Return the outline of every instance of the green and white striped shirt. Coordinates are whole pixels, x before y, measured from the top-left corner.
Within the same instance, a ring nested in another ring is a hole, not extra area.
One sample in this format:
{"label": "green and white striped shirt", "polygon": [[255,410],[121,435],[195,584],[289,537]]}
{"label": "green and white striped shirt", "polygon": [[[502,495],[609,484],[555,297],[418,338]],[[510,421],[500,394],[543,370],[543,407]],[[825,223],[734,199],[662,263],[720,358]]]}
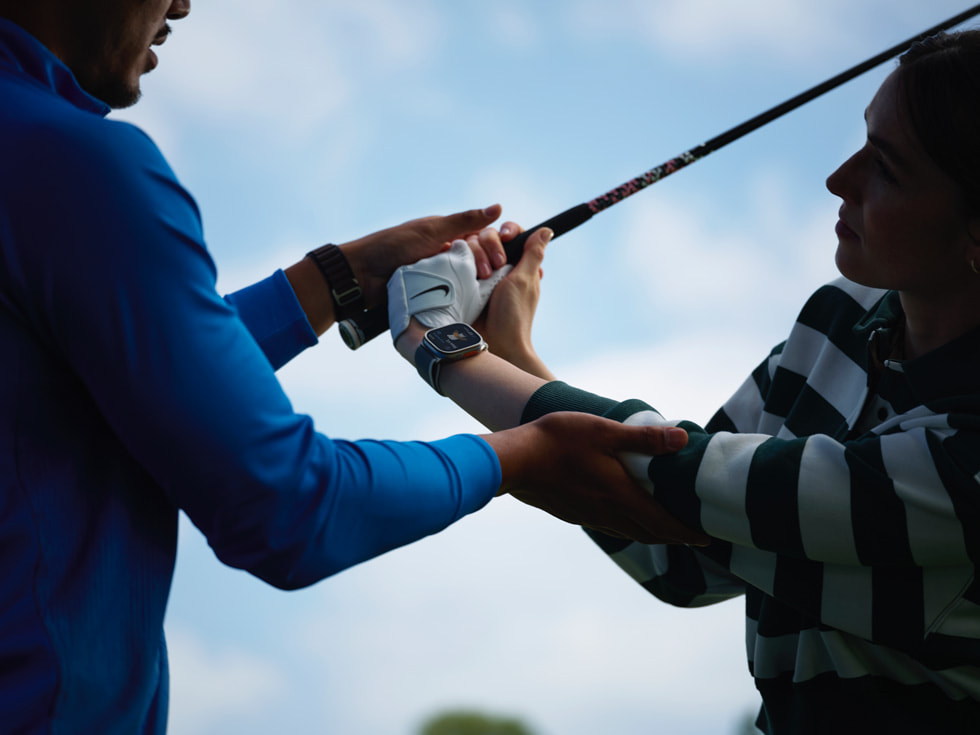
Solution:
{"label": "green and white striped shirt", "polygon": [[746,594],[748,662],[764,702],[758,725],[768,733],[980,733],[980,585],[975,578],[980,536],[980,329],[905,363],[879,358],[904,323],[897,293],[865,288],[841,279],[817,291],[805,305],[788,339],[776,348],[705,427],[668,420],[642,401],[615,402],[554,381],[536,392],[525,409],[525,421],[555,410],[581,410],[636,424],[678,424],[689,431],[689,444],[677,455],[631,458],[631,469],[674,516],[717,539],[705,549],[632,543],[590,533],[622,568],[658,598],[681,607],[707,604]]}

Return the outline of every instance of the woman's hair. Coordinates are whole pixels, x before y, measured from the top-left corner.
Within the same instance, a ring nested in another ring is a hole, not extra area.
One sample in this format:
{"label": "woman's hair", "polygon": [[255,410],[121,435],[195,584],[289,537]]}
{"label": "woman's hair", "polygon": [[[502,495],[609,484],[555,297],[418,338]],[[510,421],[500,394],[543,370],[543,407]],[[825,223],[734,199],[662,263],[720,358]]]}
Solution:
{"label": "woman's hair", "polygon": [[900,88],[914,134],[933,161],[962,188],[970,209],[980,211],[980,29],[952,33],[940,33],[915,44],[900,57],[898,71]]}

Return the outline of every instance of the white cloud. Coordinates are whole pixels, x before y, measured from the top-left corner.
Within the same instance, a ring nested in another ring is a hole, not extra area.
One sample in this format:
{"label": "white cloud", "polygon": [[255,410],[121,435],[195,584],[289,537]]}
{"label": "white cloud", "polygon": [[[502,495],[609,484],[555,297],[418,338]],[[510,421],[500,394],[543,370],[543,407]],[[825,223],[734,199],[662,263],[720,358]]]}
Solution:
{"label": "white cloud", "polygon": [[[609,723],[633,719],[637,727],[616,732],[724,733],[724,726],[755,706],[756,695],[745,667],[741,603],[737,601],[701,610],[679,610],[662,604],[626,577],[580,531],[508,499],[497,499],[487,508],[443,533],[348,572],[320,588],[320,611],[295,629],[292,646],[319,660],[317,667],[326,673],[343,661],[344,672],[330,688],[329,715],[334,731],[395,735],[406,732],[405,725],[445,708],[466,706],[519,716],[546,734],[609,732]],[[365,708],[362,697],[366,691],[384,697],[385,707]],[[357,601],[357,611],[337,609],[336,601]],[[708,703],[702,697],[707,685],[713,693]],[[663,729],[666,722],[686,723]]]}
{"label": "white cloud", "polygon": [[760,172],[743,184],[738,219],[729,211],[713,213],[717,206],[665,193],[630,211],[623,248],[626,265],[619,268],[624,278],[632,279],[623,286],[626,292],[645,295],[651,313],[658,314],[667,331],[703,332],[719,329],[722,338],[734,330],[744,335],[762,330],[771,334],[773,327],[789,330],[792,318],[812,289],[838,276],[832,256],[837,243],[833,231],[835,204],[828,195],[827,200],[799,209],[782,192],[789,189],[776,172]]}
{"label": "white cloud", "polygon": [[514,47],[528,47],[540,40],[541,35],[530,13],[520,6],[512,3],[486,3],[480,10],[487,15],[490,32],[504,45]]}
{"label": "white cloud", "polygon": [[379,77],[395,67],[405,70],[424,66],[431,57],[431,48],[442,32],[440,20],[427,3],[414,3],[411,7],[389,0],[367,0],[357,3],[304,3],[298,8],[266,3],[242,3],[229,0],[216,0],[195,6],[189,18],[173,23],[174,33],[158,53],[162,63],[145,84],[184,108],[181,113],[217,123],[234,123],[236,129],[274,124],[275,136],[307,136],[328,117],[357,103],[359,98],[370,94]]}
{"label": "white cloud", "polygon": [[239,718],[281,706],[281,698],[287,687],[287,676],[278,669],[275,662],[261,659],[247,649],[225,648],[219,651],[208,645],[191,630],[181,627],[176,630],[169,629],[167,637],[170,662],[172,703],[169,719],[169,730],[182,735],[208,735],[219,730],[219,724],[231,717]]}
{"label": "white cloud", "polygon": [[895,43],[945,19],[963,8],[954,1],[930,3],[925,13],[925,5],[912,0],[866,0],[860,4],[845,0],[741,0],[611,0],[605,3],[577,2],[569,15],[571,26],[581,37],[620,36],[643,39],[658,51],[702,65],[725,60],[738,63],[778,60],[780,64],[805,64],[820,60],[832,48],[836,54],[875,52],[887,47],[867,49],[868,25],[888,30],[884,44]]}

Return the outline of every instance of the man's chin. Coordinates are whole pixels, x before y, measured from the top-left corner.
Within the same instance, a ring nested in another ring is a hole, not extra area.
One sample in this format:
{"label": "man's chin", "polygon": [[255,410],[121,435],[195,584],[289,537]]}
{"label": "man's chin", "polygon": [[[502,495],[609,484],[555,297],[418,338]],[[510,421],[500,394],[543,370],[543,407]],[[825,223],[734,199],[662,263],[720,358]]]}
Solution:
{"label": "man's chin", "polygon": [[84,82],[84,80],[79,80],[81,85],[86,92],[95,97],[114,109],[121,109],[130,107],[137,103],[141,96],[141,90],[138,83],[132,84],[115,79]]}
{"label": "man's chin", "polygon": [[113,101],[106,101],[109,106],[114,109],[122,109],[130,107],[134,105],[138,102],[142,95],[141,91],[138,87],[134,92],[124,98],[122,97],[117,98]]}
{"label": "man's chin", "polygon": [[113,89],[96,96],[114,109],[122,109],[130,107],[136,104],[141,97],[141,90],[138,85],[134,88],[126,86]]}

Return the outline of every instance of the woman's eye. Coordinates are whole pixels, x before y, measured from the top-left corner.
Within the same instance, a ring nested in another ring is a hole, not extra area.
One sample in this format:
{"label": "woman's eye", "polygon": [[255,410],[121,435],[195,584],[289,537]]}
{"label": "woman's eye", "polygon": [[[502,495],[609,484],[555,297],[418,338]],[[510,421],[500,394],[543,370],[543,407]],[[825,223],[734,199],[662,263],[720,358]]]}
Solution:
{"label": "woman's eye", "polygon": [[889,181],[894,182],[895,178],[887,163],[879,156],[875,156],[873,159],[876,167],[881,176]]}

